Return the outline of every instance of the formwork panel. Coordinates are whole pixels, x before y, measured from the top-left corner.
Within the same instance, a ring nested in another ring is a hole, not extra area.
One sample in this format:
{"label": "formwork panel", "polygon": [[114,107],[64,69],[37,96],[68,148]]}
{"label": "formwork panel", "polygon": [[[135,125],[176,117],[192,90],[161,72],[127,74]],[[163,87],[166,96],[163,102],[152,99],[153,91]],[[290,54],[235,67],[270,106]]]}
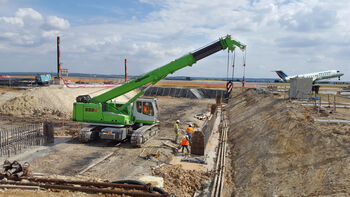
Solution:
{"label": "formwork panel", "polygon": [[311,99],[312,95],[312,82],[313,82],[312,78],[293,78],[291,79],[290,80],[290,90],[289,92],[290,98],[295,99]]}

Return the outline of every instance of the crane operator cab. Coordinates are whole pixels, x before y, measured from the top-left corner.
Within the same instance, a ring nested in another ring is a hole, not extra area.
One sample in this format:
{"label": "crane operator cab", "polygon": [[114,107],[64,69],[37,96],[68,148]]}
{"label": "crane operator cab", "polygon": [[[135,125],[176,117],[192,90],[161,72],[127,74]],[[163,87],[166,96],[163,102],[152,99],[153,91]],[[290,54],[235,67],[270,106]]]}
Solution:
{"label": "crane operator cab", "polygon": [[139,98],[134,102],[133,109],[133,115],[136,123],[141,125],[146,124],[153,124],[157,122],[158,122],[158,109],[157,100],[154,98]]}

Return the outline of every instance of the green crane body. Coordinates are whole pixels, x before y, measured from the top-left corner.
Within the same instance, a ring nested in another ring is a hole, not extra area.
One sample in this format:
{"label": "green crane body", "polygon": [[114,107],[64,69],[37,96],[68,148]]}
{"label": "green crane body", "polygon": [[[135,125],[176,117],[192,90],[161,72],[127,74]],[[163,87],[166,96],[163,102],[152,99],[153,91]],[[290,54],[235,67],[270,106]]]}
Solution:
{"label": "green crane body", "polygon": [[88,97],[81,101],[74,102],[73,113],[73,121],[104,124],[121,125],[132,125],[136,123],[150,124],[154,124],[156,121],[144,121],[135,119],[132,113],[132,108],[131,104],[138,98],[144,94],[143,89],[135,96],[126,103],[119,103],[107,102],[109,101],[147,84],[155,84],[162,79],[178,70],[187,66],[191,66],[199,60],[208,56],[221,50],[227,49],[234,52],[236,46],[245,51],[246,46],[237,41],[231,39],[230,34],[216,42],[175,60],[140,77],[130,81],[122,85],[102,94],[92,98]]}

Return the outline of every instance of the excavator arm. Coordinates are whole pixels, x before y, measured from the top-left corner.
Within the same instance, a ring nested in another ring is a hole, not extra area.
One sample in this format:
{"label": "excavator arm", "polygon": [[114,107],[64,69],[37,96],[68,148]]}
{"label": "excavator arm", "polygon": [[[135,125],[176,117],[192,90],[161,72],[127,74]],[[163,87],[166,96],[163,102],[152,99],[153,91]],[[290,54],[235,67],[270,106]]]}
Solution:
{"label": "excavator arm", "polygon": [[230,35],[225,36],[227,37],[221,38],[215,42],[195,51],[173,61],[142,76],[102,94],[87,100],[84,102],[95,103],[103,103],[115,98],[149,83],[156,84],[160,80],[164,78],[168,75],[174,73],[174,72],[187,66],[191,66],[199,60],[202,59],[219,51],[227,49],[231,51],[234,51],[236,47],[240,48],[242,51],[246,49],[246,45],[232,39]]}

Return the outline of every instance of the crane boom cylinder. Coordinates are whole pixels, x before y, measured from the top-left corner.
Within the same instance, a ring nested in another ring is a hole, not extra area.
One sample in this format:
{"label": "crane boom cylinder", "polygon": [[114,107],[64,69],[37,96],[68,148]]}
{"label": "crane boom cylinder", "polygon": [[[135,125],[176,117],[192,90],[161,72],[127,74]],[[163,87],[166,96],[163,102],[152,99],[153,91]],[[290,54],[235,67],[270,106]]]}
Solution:
{"label": "crane boom cylinder", "polygon": [[174,72],[187,66],[191,66],[197,62],[197,61],[215,53],[219,51],[227,48],[231,51],[234,51],[236,46],[240,48],[241,50],[245,50],[246,45],[244,45],[237,41],[231,39],[230,34],[225,37],[220,39],[212,44],[211,44],[192,53],[190,53],[173,61],[142,76],[102,94],[93,98],[87,102],[96,103],[103,103],[126,93],[149,83],[155,84],[160,80],[164,78],[169,74],[174,73]]}
{"label": "crane boom cylinder", "polygon": [[196,51],[192,54],[195,60],[197,61],[206,57],[219,51],[223,49],[223,47],[220,40],[210,45]]}

